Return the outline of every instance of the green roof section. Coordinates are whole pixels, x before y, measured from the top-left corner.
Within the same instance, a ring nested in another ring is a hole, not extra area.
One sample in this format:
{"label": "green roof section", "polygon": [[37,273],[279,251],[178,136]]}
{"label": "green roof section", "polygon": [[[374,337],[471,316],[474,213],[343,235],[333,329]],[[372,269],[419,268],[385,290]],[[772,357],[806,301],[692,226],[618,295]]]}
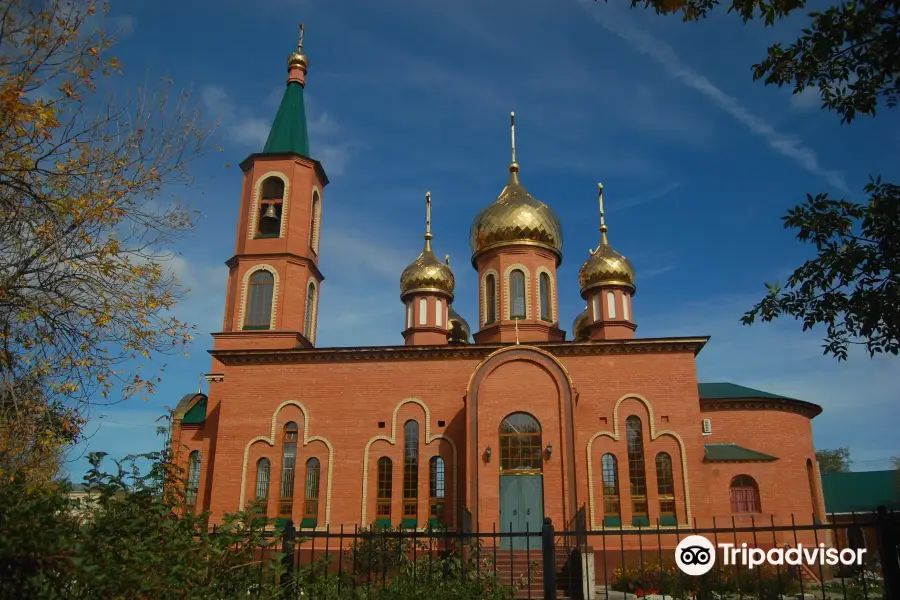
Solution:
{"label": "green roof section", "polygon": [[751,388],[730,383],[699,383],[698,386],[700,399],[770,399],[793,400],[795,399]]}
{"label": "green roof section", "polygon": [[704,445],[705,456],[704,459],[708,462],[771,462],[779,459],[776,457],[743,447],[733,443],[708,443]]}
{"label": "green roof section", "polygon": [[295,153],[309,158],[309,145],[303,86],[297,82],[288,82],[286,89],[263,151],[265,153]]}
{"label": "green roof section", "polygon": [[821,475],[823,493],[827,513],[872,512],[882,505],[889,509],[900,509],[900,471],[885,470],[879,471],[836,473],[825,473]]}
{"label": "green roof section", "polygon": [[207,401],[207,397],[204,396],[194,404],[185,414],[181,421],[181,425],[192,424],[204,424],[206,417]]}

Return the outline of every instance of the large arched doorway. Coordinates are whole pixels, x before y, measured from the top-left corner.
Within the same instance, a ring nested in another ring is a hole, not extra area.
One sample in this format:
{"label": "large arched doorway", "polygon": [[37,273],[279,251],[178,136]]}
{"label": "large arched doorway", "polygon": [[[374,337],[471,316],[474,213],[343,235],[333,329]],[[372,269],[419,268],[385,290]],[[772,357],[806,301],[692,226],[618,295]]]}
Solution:
{"label": "large arched doorway", "polygon": [[[522,412],[515,412],[502,419],[499,429],[500,455],[500,483],[499,487],[501,531],[515,533],[540,532],[543,522],[543,449],[540,423],[532,415]],[[520,549],[537,547],[537,538],[523,536],[502,538],[503,547]]]}

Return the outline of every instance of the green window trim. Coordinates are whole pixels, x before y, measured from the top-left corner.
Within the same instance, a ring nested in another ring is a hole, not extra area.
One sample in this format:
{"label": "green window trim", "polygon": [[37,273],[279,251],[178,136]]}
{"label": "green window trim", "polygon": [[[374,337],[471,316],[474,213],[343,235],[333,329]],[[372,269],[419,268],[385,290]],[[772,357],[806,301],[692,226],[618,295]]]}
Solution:
{"label": "green window trim", "polygon": [[384,517],[382,518],[377,518],[375,521],[374,527],[378,529],[390,529],[392,526],[390,517]]}
{"label": "green window trim", "polygon": [[650,526],[650,521],[649,517],[645,516],[633,516],[632,521],[632,526],[637,527],[646,527]]}
{"label": "green window trim", "polygon": [[678,524],[677,519],[675,515],[662,515],[659,520],[659,526],[675,526]]}
{"label": "green window trim", "polygon": [[272,328],[268,325],[244,325],[242,329],[245,330],[269,330]]}
{"label": "green window trim", "polygon": [[433,517],[428,519],[428,526],[434,529],[442,529],[440,530],[446,529],[446,525],[442,518],[437,518]]}
{"label": "green window trim", "polygon": [[621,518],[618,516],[608,516],[603,518],[603,525],[606,527],[616,527],[621,528],[622,524]]}
{"label": "green window trim", "polygon": [[401,520],[400,527],[402,529],[417,529],[417,518],[405,518]]}
{"label": "green window trim", "polygon": [[317,518],[313,517],[309,517],[302,519],[300,526],[302,528],[310,529],[311,528],[315,528],[317,525]]}
{"label": "green window trim", "polygon": [[270,239],[277,238],[281,237],[279,233],[272,233],[268,234],[256,234],[253,239]]}

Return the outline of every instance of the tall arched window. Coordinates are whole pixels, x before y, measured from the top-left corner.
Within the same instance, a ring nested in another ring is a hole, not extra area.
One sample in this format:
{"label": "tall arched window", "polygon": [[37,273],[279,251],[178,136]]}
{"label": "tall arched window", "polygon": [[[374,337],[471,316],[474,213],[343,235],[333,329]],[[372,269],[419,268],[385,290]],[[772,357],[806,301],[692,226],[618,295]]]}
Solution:
{"label": "tall arched window", "polygon": [[279,517],[291,519],[293,511],[293,501],[294,493],[298,435],[298,427],[296,423],[288,422],[283,429],[282,448],[282,471],[280,491]]}
{"label": "tall arched window", "polygon": [[485,279],[485,324],[493,323],[497,320],[496,279],[493,274],[488,274]]}
{"label": "tall arched window", "polygon": [[377,467],[377,490],[376,513],[376,525],[383,527],[389,527],[391,523],[392,480],[392,461],[387,457],[382,457],[378,460]]}
{"label": "tall arched window", "polygon": [[747,475],[738,475],[732,479],[730,486],[730,494],[732,509],[732,513],[761,513],[761,508],[760,497],[758,485],[754,479]]}
{"label": "tall arched window", "polygon": [[415,420],[409,420],[404,427],[404,461],[403,484],[403,518],[402,527],[415,527],[418,513],[418,476],[419,454],[419,425]]}
{"label": "tall arched window", "polygon": [[271,324],[274,283],[274,276],[269,271],[259,270],[252,274],[249,281],[247,293],[247,303],[244,329],[253,329],[266,330],[270,328]]}
{"label": "tall arched window", "polygon": [[429,511],[430,519],[434,522],[439,523],[443,522],[443,515],[445,492],[445,470],[443,458],[436,456],[430,459],[429,466],[429,487],[430,507]]}
{"label": "tall arched window", "polygon": [[808,480],[812,509],[813,520],[817,522],[821,520],[821,515],[819,510],[817,477],[814,465],[811,459],[807,459],[806,463]]}
{"label": "tall arched window", "polygon": [[196,450],[189,453],[188,466],[188,474],[186,492],[186,504],[192,510],[196,507],[199,489],[199,485],[201,461],[201,452]]}
{"label": "tall arched window", "polygon": [[261,515],[267,514],[267,502],[269,495],[269,490],[271,463],[268,458],[260,458],[257,462],[255,498],[256,508],[257,513]]}
{"label": "tall arched window", "polygon": [[603,455],[601,459],[603,486],[604,514],[604,525],[621,526],[621,518],[618,469],[617,458],[612,454],[608,453]]}
{"label": "tall arched window", "polygon": [[522,270],[516,269],[511,271],[509,276],[510,296],[510,318],[526,318],[526,310],[525,276]]}
{"label": "tall arched window", "polygon": [[406,328],[409,329],[413,327],[413,304],[411,300],[406,303]]}
{"label": "tall arched window", "polygon": [[500,471],[542,472],[542,452],[541,429],[539,422],[530,414],[519,412],[510,414],[501,421],[499,432],[501,453],[500,466]]}
{"label": "tall arched window", "polygon": [[547,321],[552,321],[552,300],[550,276],[546,273],[542,272],[539,277],[540,305],[540,319]]}
{"label": "tall arched window", "polygon": [[632,525],[649,525],[649,520],[647,500],[647,490],[645,462],[641,420],[636,416],[631,416],[626,419],[627,443],[631,499],[633,516]]}
{"label": "tall arched window", "polygon": [[319,236],[321,216],[321,204],[318,190],[314,190],[312,199],[311,212],[309,245],[314,252],[318,253],[319,245]]}
{"label": "tall arched window", "polygon": [[661,452],[656,455],[656,468],[657,487],[660,506],[660,524],[665,525],[673,525],[677,522],[676,517],[676,512],[674,480],[671,456],[665,452]]}
{"label": "tall arched window", "polygon": [[419,298],[419,325],[427,325],[427,298]]}
{"label": "tall arched window", "polygon": [[281,221],[283,209],[285,186],[284,182],[281,178],[272,176],[266,179],[261,186],[261,198],[257,220],[258,225],[256,235],[260,237],[279,237],[281,230]]}
{"label": "tall arched window", "polygon": [[314,282],[309,282],[307,293],[305,311],[304,334],[308,340],[312,341],[314,317],[314,312],[316,300],[316,288]]}
{"label": "tall arched window", "polygon": [[306,465],[306,478],[305,493],[304,516],[302,523],[302,527],[315,527],[317,523],[319,499],[320,475],[320,460],[314,457],[307,460]]}

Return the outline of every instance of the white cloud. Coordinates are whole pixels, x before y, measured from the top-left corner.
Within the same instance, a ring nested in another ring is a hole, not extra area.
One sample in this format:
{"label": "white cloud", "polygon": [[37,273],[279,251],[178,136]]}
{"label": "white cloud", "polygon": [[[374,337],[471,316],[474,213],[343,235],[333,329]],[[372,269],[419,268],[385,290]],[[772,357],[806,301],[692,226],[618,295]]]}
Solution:
{"label": "white cloud", "polygon": [[791,104],[794,108],[802,110],[809,110],[821,107],[822,101],[821,93],[817,87],[809,87],[798,93],[792,94],[791,99]]}
{"label": "white cloud", "polygon": [[252,146],[259,150],[264,146],[272,123],[251,115],[247,110],[241,109],[232,101],[224,87],[216,85],[204,86],[201,92],[201,101],[213,117],[219,121],[233,141],[241,145]]}
{"label": "white cloud", "polygon": [[588,8],[594,20],[610,32],[622,38],[636,50],[658,63],[669,76],[698,91],[753,133],[765,139],[770,147],[794,161],[808,171],[822,178],[831,185],[845,192],[849,191],[841,173],[824,168],[819,162],[816,153],[795,136],[778,131],[771,124],[748,109],[736,98],[725,93],[708,78],[695,70],[681,60],[670,45],[635,27],[612,6],[605,3],[596,3],[591,0],[579,0]]}
{"label": "white cloud", "polygon": [[642,194],[621,200],[614,200],[611,202],[607,202],[604,208],[607,213],[613,213],[625,210],[651,202],[665,198],[671,193],[685,185],[682,182],[674,181]]}

